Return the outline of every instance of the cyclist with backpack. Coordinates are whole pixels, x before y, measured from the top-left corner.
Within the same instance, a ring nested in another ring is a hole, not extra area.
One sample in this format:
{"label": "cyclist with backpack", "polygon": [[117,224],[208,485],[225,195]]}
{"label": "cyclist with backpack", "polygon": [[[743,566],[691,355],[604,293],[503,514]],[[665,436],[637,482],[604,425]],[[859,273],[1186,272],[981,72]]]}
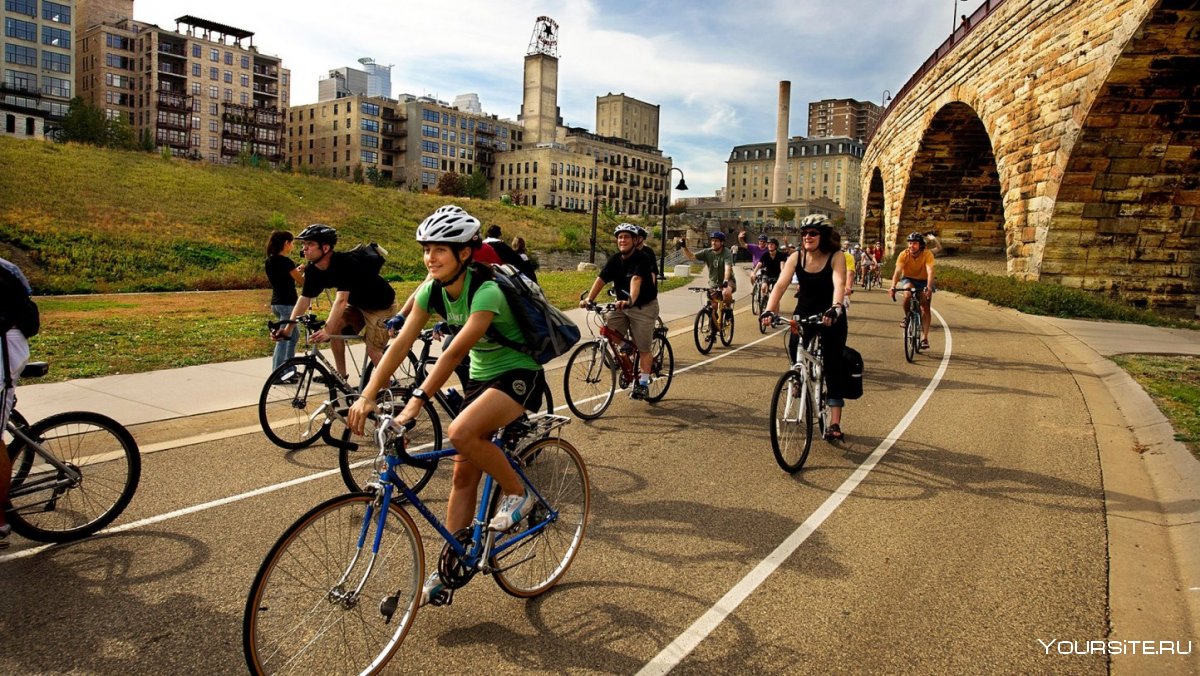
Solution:
{"label": "cyclist with backpack", "polygon": [[[2,384],[0,388],[0,430],[4,429],[15,402],[15,384],[30,354],[28,339],[37,333],[40,327],[40,318],[36,304],[31,299],[32,289],[26,277],[16,265],[0,257],[0,376]],[[6,444],[0,435],[0,506],[7,505],[12,471]],[[11,528],[6,522],[3,509],[0,507],[0,549],[8,547]]]}
{"label": "cyclist with backpack", "polygon": [[[291,320],[307,314],[313,300],[326,288],[336,288],[337,292],[324,328],[310,337],[320,343],[350,327],[349,334],[362,330],[367,354],[377,365],[389,340],[386,322],[396,311],[394,290],[379,273],[383,258],[374,258],[375,262],[364,260],[367,254],[358,255],[354,252],[334,252],[339,235],[334,228],[323,224],[311,224],[294,238],[303,243],[302,254],[307,263],[301,293],[291,313]],[[332,340],[335,367],[343,378],[347,377],[344,340]],[[288,324],[276,331],[276,339],[287,340],[296,326]]]}
{"label": "cyclist with backpack", "polygon": [[655,262],[636,249],[639,227],[629,223],[621,223],[614,230],[618,251],[609,258],[579,306],[585,308],[591,304],[607,284],[612,283],[617,299],[617,310],[605,317],[605,324],[622,335],[629,334],[640,355],[640,378],[634,385],[632,396],[636,399],[644,399],[648,394],[649,374],[653,372],[652,340],[659,309],[655,280]]}
{"label": "cyclist with backpack", "polygon": [[[452,374],[456,365],[470,352],[471,367],[461,412],[449,425],[448,438],[463,462],[455,462],[445,525],[453,532],[471,525],[480,480],[485,471],[500,484],[503,497],[489,528],[505,532],[524,519],[535,500],[527,494],[520,479],[491,438],[495,431],[519,418],[527,410],[538,411],[546,386],[543,368],[532,356],[515,347],[524,337],[507,298],[488,267],[474,263],[473,256],[481,223],[459,207],[448,205],[438,209],[418,226],[415,239],[423,246],[424,262],[431,277],[417,289],[413,306],[397,338],[389,346],[365,390],[349,411],[348,420],[351,429],[361,434],[379,392],[385,388],[435,309],[458,333],[398,415],[397,423],[409,421]],[[422,606],[445,587],[436,571],[426,580],[421,597]]]}

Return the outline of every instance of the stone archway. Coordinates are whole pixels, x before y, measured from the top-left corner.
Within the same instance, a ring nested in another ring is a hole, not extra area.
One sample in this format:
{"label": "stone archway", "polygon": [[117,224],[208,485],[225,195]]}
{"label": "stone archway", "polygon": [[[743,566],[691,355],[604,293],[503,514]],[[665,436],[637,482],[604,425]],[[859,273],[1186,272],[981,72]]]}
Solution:
{"label": "stone archway", "polygon": [[884,221],[885,207],[885,195],[882,174],[877,166],[872,171],[866,202],[861,240],[864,244],[885,241],[885,225]]}
{"label": "stone archway", "polygon": [[961,102],[954,102],[942,107],[929,123],[914,158],[897,225],[892,231],[894,247],[902,247],[904,238],[912,231],[933,232],[939,237],[946,254],[965,254],[1004,257],[1006,244],[1004,212],[996,161],[988,133],[979,117],[971,107]]}

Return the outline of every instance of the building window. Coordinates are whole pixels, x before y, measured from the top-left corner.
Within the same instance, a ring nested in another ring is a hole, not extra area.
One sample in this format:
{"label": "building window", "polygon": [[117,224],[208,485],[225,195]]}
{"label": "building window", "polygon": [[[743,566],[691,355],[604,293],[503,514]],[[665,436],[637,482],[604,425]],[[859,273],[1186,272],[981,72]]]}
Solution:
{"label": "building window", "polygon": [[71,24],[71,6],[53,2],[49,0],[43,0],[43,9],[42,18],[54,22],[69,25]]}
{"label": "building window", "polygon": [[208,96],[213,99],[218,98],[219,94],[219,88],[215,85],[209,87],[208,92]]}
{"label": "building window", "polygon": [[191,52],[193,58],[201,58],[202,54],[202,47],[198,44],[193,44]]}
{"label": "building window", "polygon": [[219,111],[218,103],[210,103],[210,107],[209,114],[212,115],[217,115]]}
{"label": "building window", "polygon": [[233,75],[231,71],[226,70],[223,74],[223,79],[225,83],[233,84]]}
{"label": "building window", "polygon": [[380,137],[368,134],[361,134],[361,145],[371,148],[379,148],[379,138]]}
{"label": "building window", "polygon": [[5,10],[8,11],[32,17],[36,17],[36,9],[37,5],[36,0],[5,0]]}
{"label": "building window", "polygon": [[202,66],[198,63],[192,63],[192,77],[202,77]]}
{"label": "building window", "polygon": [[363,102],[361,105],[361,113],[365,115],[374,116],[379,116],[381,110],[379,105],[367,102]]}
{"label": "building window", "polygon": [[220,51],[214,48],[210,48],[210,53],[209,57],[210,61],[215,62],[219,62],[220,58]]}
{"label": "building window", "polygon": [[216,67],[210,67],[209,76],[210,80],[215,81],[219,79],[219,69]]}
{"label": "building window", "polygon": [[429,109],[422,109],[422,116],[425,121],[435,122],[436,123],[440,121],[440,117],[437,112]]}
{"label": "building window", "polygon": [[227,50],[224,54],[224,63],[227,65],[233,65],[233,53]]}
{"label": "building window", "polygon": [[378,161],[378,154],[376,151],[366,150],[362,150],[360,156],[362,162],[369,164],[376,164]]}
{"label": "building window", "polygon": [[6,37],[26,40],[31,41],[36,41],[37,31],[37,26],[35,23],[23,21],[11,18],[5,18],[5,33]]}
{"label": "building window", "polygon": [[5,43],[5,62],[19,65],[32,66],[37,66],[37,49],[10,43]]}
{"label": "building window", "polygon": [[375,132],[379,132],[380,126],[378,120],[363,119],[361,122],[361,129],[365,131]]}
{"label": "building window", "polygon": [[47,76],[43,76],[42,90],[43,94],[64,98],[71,99],[71,90],[72,84],[71,80],[58,78]]}
{"label": "building window", "polygon": [[248,55],[241,55],[240,62],[241,68],[246,69],[250,68],[250,60]]}
{"label": "building window", "polygon": [[240,85],[243,87],[249,87],[250,83],[249,76],[246,74],[240,74]]}

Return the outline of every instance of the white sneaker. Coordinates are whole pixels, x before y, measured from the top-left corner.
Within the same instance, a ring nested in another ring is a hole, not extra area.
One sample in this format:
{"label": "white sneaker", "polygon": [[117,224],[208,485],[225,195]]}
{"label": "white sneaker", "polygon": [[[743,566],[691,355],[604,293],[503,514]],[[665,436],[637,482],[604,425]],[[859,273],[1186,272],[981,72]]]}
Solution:
{"label": "white sneaker", "polygon": [[421,598],[419,606],[424,606],[428,604],[432,598],[434,598],[446,588],[440,577],[439,573],[433,572],[427,579],[423,586]]}
{"label": "white sneaker", "polygon": [[494,531],[503,532],[510,530],[527,516],[528,509],[533,506],[534,500],[527,489],[522,495],[505,495],[502,499],[493,518],[489,524],[489,529]]}

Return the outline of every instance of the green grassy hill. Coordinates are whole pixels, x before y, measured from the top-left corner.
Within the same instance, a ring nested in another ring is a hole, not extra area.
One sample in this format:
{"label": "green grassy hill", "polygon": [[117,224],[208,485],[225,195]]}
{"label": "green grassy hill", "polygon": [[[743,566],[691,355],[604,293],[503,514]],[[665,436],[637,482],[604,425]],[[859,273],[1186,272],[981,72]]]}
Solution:
{"label": "green grassy hill", "polygon": [[311,222],[325,222],[339,229],[342,249],[367,240],[378,242],[391,252],[384,273],[392,279],[419,278],[425,273],[413,234],[416,223],[447,201],[465,207],[486,225],[499,224],[507,237],[523,236],[533,251],[571,247],[587,241],[591,217],[536,208],[512,207],[491,201],[443,197],[247,167],[217,166],[146,154],[0,137],[0,255],[22,266],[39,294],[256,288],[265,286],[262,269],[266,238],[276,227],[296,232]]}

